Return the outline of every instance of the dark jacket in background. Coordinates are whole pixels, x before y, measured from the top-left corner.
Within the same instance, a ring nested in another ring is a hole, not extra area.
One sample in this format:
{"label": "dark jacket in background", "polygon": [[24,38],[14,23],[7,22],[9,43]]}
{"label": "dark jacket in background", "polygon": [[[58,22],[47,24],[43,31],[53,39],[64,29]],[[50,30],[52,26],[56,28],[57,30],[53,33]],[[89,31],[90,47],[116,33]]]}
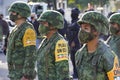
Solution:
{"label": "dark jacket in background", "polygon": [[39,23],[36,19],[34,22],[30,21],[30,23],[32,23],[36,32],[37,36],[39,35],[39,30],[38,32],[39,24]]}

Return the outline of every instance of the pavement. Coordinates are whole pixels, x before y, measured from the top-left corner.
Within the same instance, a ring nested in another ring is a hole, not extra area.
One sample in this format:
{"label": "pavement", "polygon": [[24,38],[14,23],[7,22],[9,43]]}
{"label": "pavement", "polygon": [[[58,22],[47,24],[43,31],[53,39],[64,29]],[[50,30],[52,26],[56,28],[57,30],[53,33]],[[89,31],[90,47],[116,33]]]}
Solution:
{"label": "pavement", "polygon": [[[0,80],[9,80],[8,76],[7,78],[8,73],[8,69],[6,60],[6,56],[2,53],[0,53]],[[70,59],[69,62],[69,66],[70,74],[71,76],[73,72],[72,69],[73,69],[72,64]],[[35,80],[39,80],[37,78],[37,76]],[[73,80],[77,80],[79,79],[75,79]]]}

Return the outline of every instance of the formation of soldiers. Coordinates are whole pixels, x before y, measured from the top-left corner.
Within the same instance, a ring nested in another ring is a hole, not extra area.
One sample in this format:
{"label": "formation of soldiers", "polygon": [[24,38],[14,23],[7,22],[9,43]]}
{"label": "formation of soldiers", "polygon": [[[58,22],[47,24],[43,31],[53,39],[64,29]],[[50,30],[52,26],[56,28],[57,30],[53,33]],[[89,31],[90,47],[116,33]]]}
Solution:
{"label": "formation of soldiers", "polygon": [[[120,13],[115,13],[111,15],[109,19],[108,19],[102,14],[98,12],[94,11],[87,11],[82,14],[79,19],[77,17],[76,20],[75,25],[74,25],[74,21],[72,25],[76,26],[77,31],[78,29],[77,35],[76,37],[80,44],[78,45],[79,49],[75,50],[71,50],[75,44],[73,43],[74,39],[70,42],[63,36],[57,32],[61,29],[64,28],[64,20],[65,22],[63,15],[58,11],[52,10],[48,10],[42,13],[38,19],[39,25],[39,26],[38,30],[42,39],[41,43],[39,45],[38,50],[36,47],[36,42],[37,36],[34,28],[32,24],[27,21],[27,17],[29,17],[31,13],[30,9],[27,3],[19,1],[17,1],[12,4],[9,9],[10,19],[11,20],[15,23],[15,27],[10,34],[8,38],[7,53],[7,60],[9,73],[8,77],[12,80],[34,80],[37,74],[38,76],[38,80],[70,80],[69,73],[69,52],[71,55],[73,51],[74,53],[74,57],[73,61],[75,69],[75,73],[77,76],[78,80],[120,80],[119,66],[120,58],[120,48],[119,50],[120,42]],[[102,40],[100,36],[103,35],[108,35],[110,32],[110,36],[106,42]],[[35,64],[37,60],[37,72],[35,69]],[[76,15],[80,13],[79,10]],[[78,9],[75,9],[72,11],[76,10]],[[71,31],[73,28],[72,26]]]}

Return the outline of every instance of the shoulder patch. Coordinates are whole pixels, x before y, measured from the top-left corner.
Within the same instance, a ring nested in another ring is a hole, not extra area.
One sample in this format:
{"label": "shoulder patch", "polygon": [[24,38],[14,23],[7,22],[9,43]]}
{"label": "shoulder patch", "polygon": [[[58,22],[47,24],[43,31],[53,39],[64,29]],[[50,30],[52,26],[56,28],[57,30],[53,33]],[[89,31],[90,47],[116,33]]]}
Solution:
{"label": "shoulder patch", "polygon": [[56,62],[64,60],[68,60],[68,45],[66,41],[64,40],[59,40],[56,45],[55,48],[55,60]]}
{"label": "shoulder patch", "polygon": [[25,32],[23,39],[23,43],[24,47],[32,45],[36,45],[36,34],[34,30],[30,28],[28,28]]}
{"label": "shoulder patch", "polygon": [[114,62],[113,66],[114,65],[112,70],[108,72],[107,73],[109,80],[120,80],[120,67],[119,63],[118,58],[119,57],[115,56]]}

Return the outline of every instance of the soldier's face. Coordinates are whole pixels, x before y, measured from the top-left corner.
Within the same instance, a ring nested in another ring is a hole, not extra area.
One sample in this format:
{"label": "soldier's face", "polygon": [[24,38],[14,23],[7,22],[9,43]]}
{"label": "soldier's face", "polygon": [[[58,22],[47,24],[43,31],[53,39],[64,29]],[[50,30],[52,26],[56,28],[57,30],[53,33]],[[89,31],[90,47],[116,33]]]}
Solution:
{"label": "soldier's face", "polygon": [[119,25],[116,23],[112,23],[111,26],[117,29],[119,28]]}
{"label": "soldier's face", "polygon": [[83,23],[82,25],[81,23],[81,28],[78,34],[80,34],[78,36],[79,40],[82,44],[87,43],[92,40],[96,37],[97,37],[97,34],[96,36],[97,32],[92,25],[91,25],[87,23]]}
{"label": "soldier's face", "polygon": [[91,32],[91,25],[87,23],[83,23],[82,25],[81,23],[81,30],[83,30],[87,32]]}
{"label": "soldier's face", "polygon": [[43,21],[39,23],[43,25],[45,26],[48,26],[48,22],[44,21]]}
{"label": "soldier's face", "polygon": [[120,26],[116,23],[111,23],[110,26],[110,30],[111,34],[115,35],[119,33],[120,31]]}

